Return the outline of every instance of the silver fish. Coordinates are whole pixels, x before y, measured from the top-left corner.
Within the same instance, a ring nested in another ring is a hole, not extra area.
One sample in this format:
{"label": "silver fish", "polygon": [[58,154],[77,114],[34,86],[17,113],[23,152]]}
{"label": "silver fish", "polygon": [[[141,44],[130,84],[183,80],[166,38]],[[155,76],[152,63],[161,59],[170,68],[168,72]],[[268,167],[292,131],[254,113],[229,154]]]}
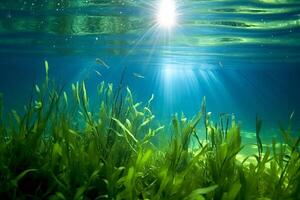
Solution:
{"label": "silver fish", "polygon": [[99,58],[96,58],[96,63],[108,69],[110,68],[104,61]]}
{"label": "silver fish", "polygon": [[145,77],[142,75],[137,73],[133,73],[133,77],[134,76],[138,78],[144,79]]}
{"label": "silver fish", "polygon": [[219,61],[219,65],[221,68],[225,68],[224,67],[221,61]]}
{"label": "silver fish", "polygon": [[99,71],[95,70],[94,69],[95,73],[99,76],[103,76],[102,75]]}

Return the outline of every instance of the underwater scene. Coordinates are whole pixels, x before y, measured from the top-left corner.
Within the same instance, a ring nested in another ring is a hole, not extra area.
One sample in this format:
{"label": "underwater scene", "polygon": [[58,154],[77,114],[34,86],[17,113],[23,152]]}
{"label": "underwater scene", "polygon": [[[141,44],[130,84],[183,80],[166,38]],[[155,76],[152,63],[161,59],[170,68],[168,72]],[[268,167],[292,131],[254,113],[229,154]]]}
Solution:
{"label": "underwater scene", "polygon": [[0,0],[0,199],[18,199],[85,200],[100,199],[131,200],[137,199],[212,200],[300,200],[300,1],[294,0],[90,0]]}

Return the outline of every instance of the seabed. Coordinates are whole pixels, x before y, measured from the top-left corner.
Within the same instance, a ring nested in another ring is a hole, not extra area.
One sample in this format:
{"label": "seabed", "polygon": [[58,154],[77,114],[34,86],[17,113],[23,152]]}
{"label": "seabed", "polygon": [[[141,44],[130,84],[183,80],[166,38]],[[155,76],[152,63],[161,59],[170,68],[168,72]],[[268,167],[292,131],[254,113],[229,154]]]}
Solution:
{"label": "seabed", "polygon": [[[185,116],[174,115],[169,124],[163,125],[155,119],[151,109],[152,98],[146,103],[136,103],[129,88],[119,85],[115,88],[112,84],[101,83],[98,88],[98,109],[90,109],[89,96],[84,82],[72,84],[70,91],[65,91],[48,78],[48,66],[46,62],[46,75],[45,82],[34,87],[35,92],[22,113],[13,110],[0,119],[0,199],[168,199],[193,200],[214,199],[218,200],[249,199],[300,199],[300,165],[299,138],[292,137],[291,125],[286,129],[279,129],[284,139],[281,143],[274,140],[269,144],[264,144],[260,136],[262,121],[257,116],[253,143],[243,144],[239,125],[232,117],[224,116],[225,125],[211,122],[210,115],[206,111],[206,102],[204,97],[199,113],[192,119],[186,120]],[[0,106],[1,117],[3,106],[1,101]]]}

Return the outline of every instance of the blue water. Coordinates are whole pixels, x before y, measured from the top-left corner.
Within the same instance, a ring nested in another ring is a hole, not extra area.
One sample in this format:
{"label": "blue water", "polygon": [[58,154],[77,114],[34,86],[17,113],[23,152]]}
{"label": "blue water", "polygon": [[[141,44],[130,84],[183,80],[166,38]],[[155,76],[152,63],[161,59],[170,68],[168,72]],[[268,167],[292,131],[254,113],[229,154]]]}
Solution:
{"label": "blue water", "polygon": [[[291,113],[295,110],[294,121],[295,127],[299,128],[300,118],[300,2],[287,0],[211,1],[177,1],[178,25],[169,31],[155,25],[155,16],[157,1],[131,1],[127,0],[113,1],[96,0],[26,1],[17,1],[1,0],[0,7],[0,91],[5,96],[5,108],[8,110],[12,108],[21,109],[30,96],[33,84],[44,80],[44,61],[48,60],[50,67],[50,76],[67,87],[75,81],[86,80],[91,97],[98,83],[102,81],[118,83],[123,69],[126,68],[124,84],[129,86],[133,92],[136,101],[147,101],[154,94],[153,110],[157,119],[168,123],[172,114],[184,112],[187,116],[191,117],[198,112],[203,96],[207,98],[207,109],[216,116],[220,113],[234,113],[244,131],[255,131],[255,115],[260,114],[266,134],[276,132],[279,122],[287,123]],[[96,62],[97,57],[109,64],[109,69],[99,66]],[[132,74],[137,73],[145,77],[139,78]],[[101,78],[94,70],[101,72]]]}

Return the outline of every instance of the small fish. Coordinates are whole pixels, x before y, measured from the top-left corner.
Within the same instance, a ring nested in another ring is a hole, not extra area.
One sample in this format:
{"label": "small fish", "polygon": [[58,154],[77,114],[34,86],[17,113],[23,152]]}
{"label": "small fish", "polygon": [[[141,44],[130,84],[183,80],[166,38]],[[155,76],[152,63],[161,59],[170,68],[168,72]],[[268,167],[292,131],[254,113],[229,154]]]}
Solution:
{"label": "small fish", "polygon": [[219,61],[219,65],[221,68],[225,68],[224,67],[221,61]]}
{"label": "small fish", "polygon": [[136,73],[133,73],[133,77],[134,76],[138,78],[144,79],[145,77],[140,74]]}
{"label": "small fish", "polygon": [[104,61],[99,58],[96,58],[96,63],[102,66],[103,66],[108,69],[110,68]]}
{"label": "small fish", "polygon": [[102,75],[99,71],[95,70],[94,69],[95,73],[99,76],[103,76]]}
{"label": "small fish", "polygon": [[294,116],[295,112],[296,111],[293,111],[290,116],[290,120],[292,120]]}

